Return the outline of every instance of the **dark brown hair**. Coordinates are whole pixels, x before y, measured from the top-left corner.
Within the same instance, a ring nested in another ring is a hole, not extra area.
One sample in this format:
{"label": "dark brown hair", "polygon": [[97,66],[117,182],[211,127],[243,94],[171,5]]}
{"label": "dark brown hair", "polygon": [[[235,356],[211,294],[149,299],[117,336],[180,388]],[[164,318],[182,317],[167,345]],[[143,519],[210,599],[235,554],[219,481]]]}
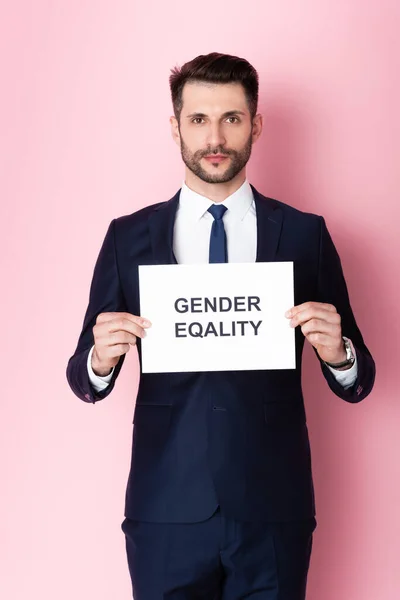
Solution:
{"label": "dark brown hair", "polygon": [[244,89],[252,121],[256,114],[258,101],[258,73],[250,63],[245,59],[230,55],[214,52],[207,55],[200,55],[185,64],[180,68],[175,66],[172,70],[169,79],[172,101],[175,117],[179,120],[183,104],[182,97],[183,88],[185,84],[190,81],[196,81],[212,83],[241,83]]}

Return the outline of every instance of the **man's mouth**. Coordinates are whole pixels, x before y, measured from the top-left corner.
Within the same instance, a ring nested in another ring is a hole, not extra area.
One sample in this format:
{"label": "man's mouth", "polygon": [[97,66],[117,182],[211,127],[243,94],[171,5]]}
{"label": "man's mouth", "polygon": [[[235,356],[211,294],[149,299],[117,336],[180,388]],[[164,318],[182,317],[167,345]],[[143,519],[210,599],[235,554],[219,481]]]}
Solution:
{"label": "man's mouth", "polygon": [[219,162],[217,163],[224,161],[224,160],[229,157],[226,155],[216,154],[212,155],[208,155],[204,157],[206,159],[211,162]]}

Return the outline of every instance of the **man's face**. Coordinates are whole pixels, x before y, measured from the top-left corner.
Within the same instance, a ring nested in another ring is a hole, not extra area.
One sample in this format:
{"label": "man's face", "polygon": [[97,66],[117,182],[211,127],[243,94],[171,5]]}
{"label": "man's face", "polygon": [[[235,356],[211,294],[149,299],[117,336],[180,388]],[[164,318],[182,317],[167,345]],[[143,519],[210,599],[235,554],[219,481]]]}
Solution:
{"label": "man's face", "polygon": [[257,115],[254,124],[252,124],[243,86],[237,83],[227,84],[211,84],[199,82],[186,83],[183,89],[183,104],[179,125],[175,118],[171,118],[174,138],[180,145],[182,158],[187,167],[202,180],[208,183],[224,183],[232,180],[246,165],[250,157],[253,143],[258,137],[261,131],[261,115]]}

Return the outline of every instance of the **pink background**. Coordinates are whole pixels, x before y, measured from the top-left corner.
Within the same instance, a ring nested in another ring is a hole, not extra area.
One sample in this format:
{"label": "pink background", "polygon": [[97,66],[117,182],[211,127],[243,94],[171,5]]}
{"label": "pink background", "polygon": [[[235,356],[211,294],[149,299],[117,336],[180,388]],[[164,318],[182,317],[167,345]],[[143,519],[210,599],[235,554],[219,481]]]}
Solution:
{"label": "pink background", "polygon": [[86,308],[94,263],[110,220],[148,204],[169,199],[179,187],[184,173],[180,155],[170,135],[168,119],[172,113],[168,84],[169,68],[203,53],[219,51],[245,56],[258,70],[261,84],[259,109],[265,116],[265,128],[248,167],[248,179],[263,193],[302,209],[324,215],[340,254],[356,319],[378,366],[374,392],[358,406],[345,403],[329,390],[310,345],[305,345],[303,378],[313,456],[318,518],[308,586],[308,600],[396,600],[400,597],[399,542],[400,527],[399,366],[399,256],[400,12],[398,0],[258,1],[192,4],[184,0],[167,2],[13,0],[3,3],[0,30],[1,91],[1,151],[0,164],[2,295],[1,318],[2,343],[0,545],[0,597],[9,600],[129,599],[131,593],[121,521],[129,465],[133,410],[137,383],[136,352],[129,353],[113,394],[97,405],[85,404],[72,395],[65,377],[66,364],[75,347]]}

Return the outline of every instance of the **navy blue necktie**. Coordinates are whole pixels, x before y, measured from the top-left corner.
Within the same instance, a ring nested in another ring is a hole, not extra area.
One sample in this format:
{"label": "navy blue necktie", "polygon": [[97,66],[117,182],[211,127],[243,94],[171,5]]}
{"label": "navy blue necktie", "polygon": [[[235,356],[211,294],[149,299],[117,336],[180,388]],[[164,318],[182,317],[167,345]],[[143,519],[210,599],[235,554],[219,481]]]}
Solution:
{"label": "navy blue necktie", "polygon": [[213,204],[208,210],[214,218],[211,230],[209,252],[209,263],[217,263],[228,262],[227,257],[227,243],[225,230],[223,222],[223,216],[228,207],[220,204]]}

